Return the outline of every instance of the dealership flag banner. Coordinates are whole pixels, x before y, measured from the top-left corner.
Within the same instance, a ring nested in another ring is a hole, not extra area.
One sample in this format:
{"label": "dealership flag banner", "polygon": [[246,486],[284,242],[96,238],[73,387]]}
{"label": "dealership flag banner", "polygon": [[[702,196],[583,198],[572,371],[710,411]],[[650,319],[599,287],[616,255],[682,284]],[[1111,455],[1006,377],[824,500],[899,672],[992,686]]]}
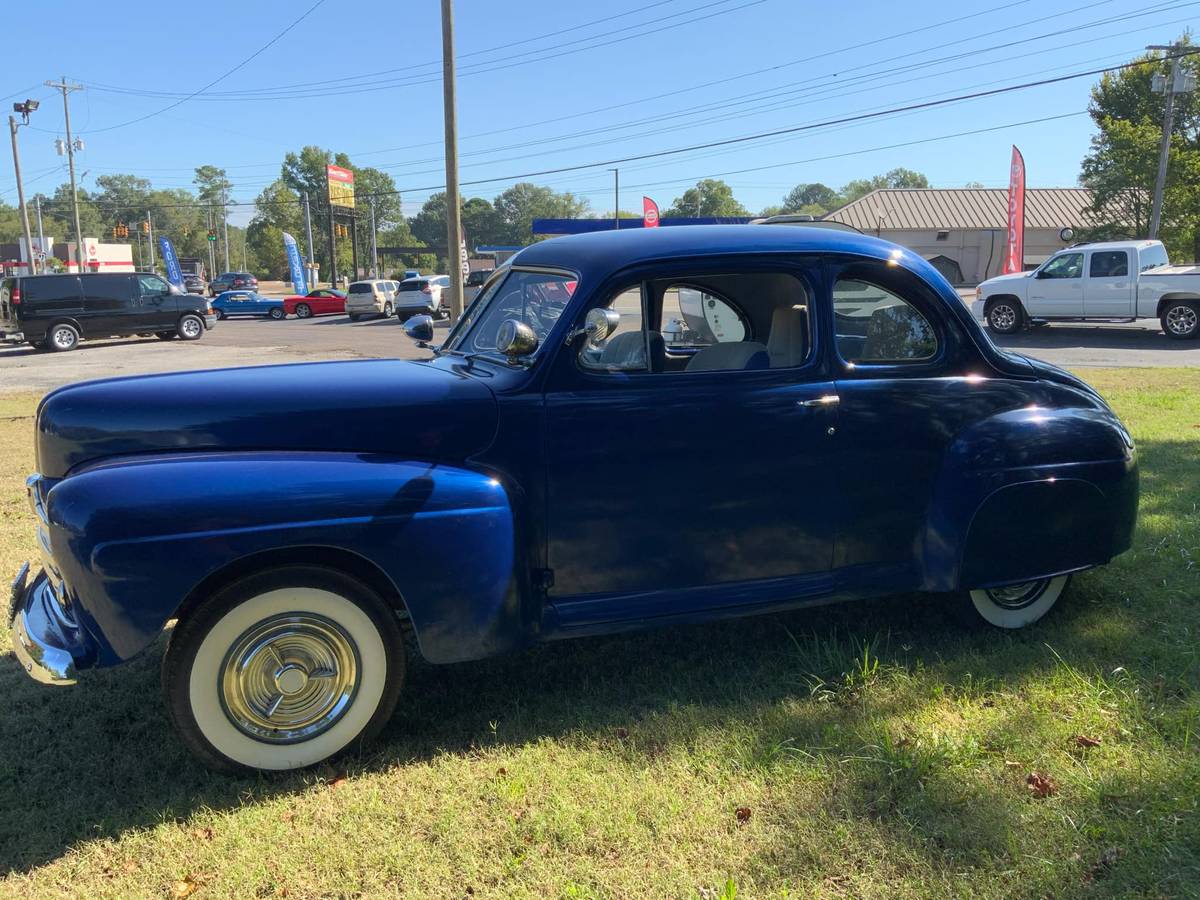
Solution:
{"label": "dealership flag banner", "polygon": [[1008,229],[1006,254],[1002,274],[1019,273],[1024,270],[1025,189],[1025,167],[1023,156],[1015,145],[1012,148],[1008,205]]}
{"label": "dealership flag banner", "polygon": [[164,236],[158,238],[161,254],[166,270],[167,278],[170,283],[179,287],[183,287],[183,275],[174,246],[170,239]]}
{"label": "dealership flag banner", "polygon": [[643,199],[644,219],[643,224],[645,228],[653,228],[659,226],[659,209],[656,203],[651,198],[644,196]]}
{"label": "dealership flag banner", "polygon": [[307,293],[306,275],[297,244],[296,239],[288,233],[284,232],[283,239],[289,265],[290,275],[294,290],[300,293]]}

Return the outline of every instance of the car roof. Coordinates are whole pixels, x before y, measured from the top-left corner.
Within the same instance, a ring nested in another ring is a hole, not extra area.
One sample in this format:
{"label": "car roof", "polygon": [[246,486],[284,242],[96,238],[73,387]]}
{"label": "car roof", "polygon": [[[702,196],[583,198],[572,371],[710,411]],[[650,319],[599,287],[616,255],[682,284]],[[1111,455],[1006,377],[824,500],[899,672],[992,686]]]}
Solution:
{"label": "car roof", "polygon": [[858,233],[822,228],[741,224],[719,225],[669,226],[650,229],[610,230],[550,239],[526,247],[511,259],[516,268],[529,265],[559,267],[600,275],[640,262],[731,254],[778,253],[844,253],[884,259],[899,250],[913,257],[910,267],[917,268],[916,255],[888,241]]}
{"label": "car roof", "polygon": [[1160,244],[1158,240],[1141,240],[1110,241],[1096,242],[1086,242],[1064,248],[1062,250],[1105,250],[1128,249],[1132,248],[1141,249]]}

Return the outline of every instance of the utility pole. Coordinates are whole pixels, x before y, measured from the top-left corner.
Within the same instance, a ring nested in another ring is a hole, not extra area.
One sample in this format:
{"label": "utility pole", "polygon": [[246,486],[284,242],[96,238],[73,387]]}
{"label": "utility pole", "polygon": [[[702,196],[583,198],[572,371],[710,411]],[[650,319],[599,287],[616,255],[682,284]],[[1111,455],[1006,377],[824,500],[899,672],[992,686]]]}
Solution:
{"label": "utility pole", "polygon": [[306,190],[302,195],[303,201],[308,258],[307,260],[310,266],[315,263],[309,197]]}
{"label": "utility pole", "polygon": [[371,277],[379,277],[379,268],[378,259],[376,222],[374,197],[369,199],[370,214],[372,266],[371,271]]}
{"label": "utility pole", "polygon": [[226,272],[230,271],[229,250],[229,235],[228,230],[227,207],[228,204],[227,191],[223,190],[222,195],[223,228],[224,234],[224,266]]}
{"label": "utility pole", "polygon": [[[31,233],[27,207],[25,201],[21,171],[17,135],[18,123],[14,116],[10,115],[9,120],[15,177],[25,242],[25,250],[27,257],[27,269],[29,274],[37,274],[37,269],[34,258]],[[14,104],[14,111],[21,112],[24,120],[23,124],[28,124],[29,100],[24,104]]]}
{"label": "utility pole", "polygon": [[206,241],[208,252],[209,270],[207,274],[210,281],[217,276],[214,241],[207,239],[209,234],[213,231],[213,218],[211,205],[206,205]]}
{"label": "utility pole", "polygon": [[75,230],[77,263],[80,274],[84,271],[85,258],[77,195],[77,186],[74,159],[75,148],[71,133],[68,96],[70,92],[83,89],[81,85],[75,85],[68,83],[64,75],[60,82],[47,81],[44,85],[61,91],[63,98],[66,140],[66,150],[68,159],[72,201],[73,218]]}
{"label": "utility pole", "polygon": [[614,229],[619,230],[620,226],[619,205],[619,168],[611,168],[614,175]]}
{"label": "utility pole", "polygon": [[1156,178],[1148,236],[1151,240],[1157,238],[1160,226],[1165,185],[1167,175],[1174,114],[1174,97],[1176,93],[1186,93],[1195,89],[1194,77],[1186,76],[1181,72],[1180,61],[1185,49],[1183,45],[1150,45],[1147,50],[1163,50],[1171,57],[1170,76],[1153,75],[1152,90],[1157,93],[1165,93],[1165,105],[1162,136],[1157,174]]}
{"label": "utility pole", "polygon": [[[40,194],[35,195],[35,204],[38,232],[40,252],[47,253],[44,234]],[[45,268],[44,261],[40,267],[44,271]]]}
{"label": "utility pole", "polygon": [[156,266],[156,259],[153,224],[150,211],[146,211],[146,219],[148,230],[148,237],[150,264],[152,271]]}
{"label": "utility pole", "polygon": [[450,313],[452,321],[457,321],[463,313],[463,276],[461,272],[461,254],[462,239],[457,150],[457,130],[455,64],[452,0],[441,0],[443,51],[444,128],[445,148],[447,233],[448,268],[453,267],[450,279]]}

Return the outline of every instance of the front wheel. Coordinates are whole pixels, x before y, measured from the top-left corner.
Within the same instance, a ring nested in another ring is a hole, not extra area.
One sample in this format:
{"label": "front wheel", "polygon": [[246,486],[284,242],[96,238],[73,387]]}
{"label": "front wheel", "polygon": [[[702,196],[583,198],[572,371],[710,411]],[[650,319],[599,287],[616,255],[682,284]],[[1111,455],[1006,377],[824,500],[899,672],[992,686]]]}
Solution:
{"label": "front wheel", "polygon": [[218,321],[226,319],[226,313],[222,310],[218,309],[215,313],[216,317]]}
{"label": "front wheel", "polygon": [[190,750],[208,767],[226,771],[297,769],[316,764],[375,735],[391,716],[404,680],[405,651],[395,612],[372,589],[339,572],[318,567],[288,566],[251,576],[234,583],[183,618],[172,635],[163,666],[163,684],[171,719]]}
{"label": "front wheel", "polygon": [[987,310],[985,316],[989,329],[997,334],[1010,335],[1019,331],[1023,323],[1023,315],[1019,305],[1013,300],[1003,299],[994,302]]}
{"label": "front wheel", "polygon": [[986,622],[996,627],[1006,629],[1018,629],[1036,622],[1048,613],[1065,590],[1070,580],[1069,574],[994,588],[970,590],[970,600],[976,611]]}
{"label": "front wheel", "polygon": [[181,318],[177,327],[177,333],[180,338],[185,341],[192,341],[197,340],[203,335],[204,327],[203,321],[196,315],[187,314]]}
{"label": "front wheel", "polygon": [[1200,302],[1189,300],[1170,301],[1163,310],[1160,320],[1163,331],[1169,338],[1181,340],[1193,339],[1200,336]]}
{"label": "front wheel", "polygon": [[304,319],[311,317],[313,315],[310,305],[302,303],[297,305],[295,311],[297,318]]}

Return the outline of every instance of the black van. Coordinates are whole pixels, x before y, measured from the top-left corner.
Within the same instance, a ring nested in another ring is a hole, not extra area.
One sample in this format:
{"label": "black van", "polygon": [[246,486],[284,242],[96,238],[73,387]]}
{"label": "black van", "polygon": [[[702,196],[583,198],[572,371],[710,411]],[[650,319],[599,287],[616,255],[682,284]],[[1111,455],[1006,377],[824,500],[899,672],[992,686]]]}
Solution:
{"label": "black van", "polygon": [[74,350],[80,339],[153,333],[162,339],[196,340],[215,324],[215,316],[205,297],[180,293],[158,274],[139,273],[98,273],[19,276],[0,279],[0,338],[12,341],[26,341],[36,348],[60,351]]}

